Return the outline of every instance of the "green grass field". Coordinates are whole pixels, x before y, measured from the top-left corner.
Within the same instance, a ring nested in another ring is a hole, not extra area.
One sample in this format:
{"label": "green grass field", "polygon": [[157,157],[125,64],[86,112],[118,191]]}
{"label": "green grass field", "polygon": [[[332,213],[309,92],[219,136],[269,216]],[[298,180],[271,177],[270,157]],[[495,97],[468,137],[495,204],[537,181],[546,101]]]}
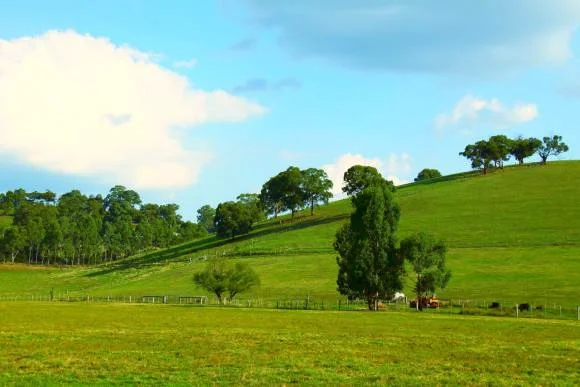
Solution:
{"label": "green grass field", "polygon": [[[142,254],[110,266],[65,268],[0,264],[0,385],[121,384],[159,385],[258,384],[425,384],[576,385],[580,383],[580,326],[574,310],[580,303],[580,207],[577,203],[580,162],[558,162],[547,165],[508,169],[485,176],[465,174],[442,178],[438,182],[406,185],[397,191],[402,210],[400,237],[422,230],[432,232],[448,241],[448,265],[453,271],[452,281],[438,296],[458,300],[500,301],[507,308],[499,315],[514,315],[513,304],[526,302],[553,307],[512,318],[468,316],[482,312],[468,306],[462,315],[442,312],[325,312],[113,303],[1,301],[9,299],[46,299],[52,288],[56,297],[83,296],[203,295],[204,291],[193,286],[192,275],[203,267],[206,258],[218,255],[244,260],[260,274],[262,286],[238,297],[271,300],[291,298],[336,301],[336,266],[332,243],[336,231],[347,218],[351,207],[347,199],[319,208],[313,217],[306,212],[291,220],[286,216],[257,225],[251,234],[229,241],[211,237],[167,249]],[[568,308],[563,321],[556,304]],[[412,278],[408,277],[405,291],[410,293]],[[9,218],[0,218],[7,225]]]}
{"label": "green grass field", "polygon": [[[504,169],[487,176],[468,174],[429,184],[412,184],[399,189],[397,194],[402,208],[400,237],[421,230],[432,232],[445,239],[450,249],[448,260],[454,276],[447,288],[438,294],[445,298],[460,298],[495,299],[507,302],[559,303],[571,306],[580,304],[577,284],[580,280],[580,207],[575,200],[579,192],[580,162],[573,161]],[[263,222],[249,235],[241,237],[232,242],[211,237],[172,248],[140,255],[111,267],[60,269],[31,269],[26,266],[0,266],[0,295],[47,294],[52,287],[58,293],[124,296],[150,294],[182,295],[204,293],[191,284],[192,274],[203,266],[203,258],[219,255],[246,260],[261,275],[262,287],[241,297],[277,298],[310,296],[336,300],[336,266],[332,243],[335,232],[348,217],[351,205],[347,199],[319,208],[312,218],[307,211],[292,221],[287,217]],[[410,292],[413,278],[408,278],[406,291]]]}
{"label": "green grass field", "polygon": [[577,385],[580,381],[580,326],[576,322],[468,317],[413,313],[327,312],[285,311],[155,305],[36,303],[0,302],[0,385],[117,384],[159,385],[258,384],[263,385],[296,383],[326,385],[349,384],[426,384]]}

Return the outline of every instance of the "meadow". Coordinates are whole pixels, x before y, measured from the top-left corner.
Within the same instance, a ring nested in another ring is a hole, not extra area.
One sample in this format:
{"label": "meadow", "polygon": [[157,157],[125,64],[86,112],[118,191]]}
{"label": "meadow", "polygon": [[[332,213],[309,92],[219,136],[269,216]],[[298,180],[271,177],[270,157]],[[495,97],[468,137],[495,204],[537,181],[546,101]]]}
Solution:
{"label": "meadow", "polygon": [[[487,175],[465,174],[442,178],[433,183],[412,184],[399,188],[397,192],[402,211],[399,233],[401,237],[420,230],[431,232],[446,240],[449,249],[448,260],[453,276],[447,288],[438,293],[441,298],[495,300],[511,304],[527,302],[538,304],[558,303],[572,307],[580,304],[577,284],[580,280],[580,208],[575,200],[579,193],[580,162],[574,161],[510,168]],[[306,211],[293,220],[286,216],[259,223],[250,234],[231,241],[210,237],[164,250],[152,251],[113,265],[83,268],[46,268],[12,265],[0,266],[0,295],[45,295],[52,289],[58,294],[105,296],[139,296],[144,294],[195,295],[206,293],[192,285],[192,274],[203,267],[207,258],[218,255],[244,260],[256,270],[261,278],[262,286],[240,297],[272,299],[310,296],[328,300],[336,300],[336,266],[332,243],[336,231],[347,218],[351,206],[347,199],[317,208],[314,217]],[[408,275],[405,292],[410,293],[412,286],[412,276]]]}
{"label": "meadow", "polygon": [[[580,302],[580,208],[577,204],[580,161],[510,168],[484,176],[471,173],[448,176],[434,181],[400,187],[396,192],[402,209],[399,237],[425,230],[445,239],[449,248],[448,265],[454,274],[447,288],[438,293],[441,299],[470,300],[482,305],[499,300],[506,308],[496,316],[514,315],[513,305],[526,302],[547,306],[541,311],[525,312],[518,318],[488,317],[469,306],[453,309],[454,314],[436,311],[422,312],[392,310],[376,313],[362,311],[313,311],[203,306],[85,302],[29,302],[25,299],[81,297],[140,297],[144,295],[208,295],[192,284],[192,276],[214,255],[245,261],[259,273],[262,286],[239,296],[241,301],[313,300],[337,303],[335,254],[331,246],[336,231],[348,217],[351,203],[344,199],[316,209],[314,217],[303,211],[294,219],[284,216],[257,224],[251,233],[231,241],[212,236],[162,250],[153,250],[110,265],[66,267],[0,264],[0,385],[121,384],[159,385],[256,384],[465,384],[470,385],[501,384],[577,385],[580,381],[580,325],[575,316]],[[407,276],[405,291],[410,294],[414,278]],[[567,307],[568,314],[562,317],[555,305]],[[0,222],[9,225],[10,217],[1,217]]]}
{"label": "meadow", "polygon": [[510,319],[413,313],[396,313],[287,311],[162,305],[154,305],[0,302],[0,385],[115,384],[159,385],[258,384],[406,384],[465,384],[470,385],[501,384],[577,385],[580,381],[580,326],[575,322],[548,320]]}

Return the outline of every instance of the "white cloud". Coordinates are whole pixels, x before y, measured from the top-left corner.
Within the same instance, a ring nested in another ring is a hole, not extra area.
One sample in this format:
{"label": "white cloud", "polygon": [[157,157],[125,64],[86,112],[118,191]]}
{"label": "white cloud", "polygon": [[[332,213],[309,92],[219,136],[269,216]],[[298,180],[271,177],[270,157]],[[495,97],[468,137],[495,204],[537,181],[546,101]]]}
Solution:
{"label": "white cloud", "polygon": [[438,115],[435,119],[436,128],[441,131],[448,127],[457,127],[464,131],[469,131],[476,126],[481,124],[486,125],[491,125],[495,129],[504,129],[534,120],[538,115],[538,109],[536,104],[526,103],[518,103],[510,107],[506,107],[497,99],[491,99],[487,100],[468,95],[458,102],[450,113]]}
{"label": "white cloud", "polygon": [[198,61],[195,59],[191,59],[189,60],[183,60],[174,62],[173,65],[174,67],[179,68],[190,69],[194,67],[198,64]]}
{"label": "white cloud", "polygon": [[389,155],[386,159],[376,158],[365,158],[363,155],[347,153],[342,155],[332,164],[327,164],[322,167],[334,184],[332,191],[336,198],[344,197],[342,190],[344,173],[351,167],[355,165],[361,165],[374,167],[387,179],[392,181],[396,185],[400,185],[409,182],[400,176],[406,177],[411,171],[411,164],[412,160],[409,154],[403,153],[399,155],[395,154]]}
{"label": "white cloud", "polygon": [[8,153],[33,166],[67,174],[88,176],[107,183],[120,183],[138,188],[173,188],[186,186],[195,182],[200,170],[212,155],[205,151],[194,151],[183,146],[175,130],[210,122],[238,122],[266,112],[263,107],[220,90],[208,91],[193,89],[186,78],[158,65],[150,55],[128,47],[118,46],[105,39],[79,34],[73,31],[51,31],[39,36],[0,41],[0,153]]}

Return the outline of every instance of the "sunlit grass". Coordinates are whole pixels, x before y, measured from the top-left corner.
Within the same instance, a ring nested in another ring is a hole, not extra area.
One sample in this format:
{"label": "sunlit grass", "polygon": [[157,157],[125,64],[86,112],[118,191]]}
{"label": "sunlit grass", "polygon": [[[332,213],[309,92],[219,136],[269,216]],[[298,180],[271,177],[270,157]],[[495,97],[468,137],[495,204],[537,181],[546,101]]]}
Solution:
{"label": "sunlit grass", "polygon": [[182,384],[186,385],[229,384],[370,384],[510,384],[573,385],[579,383],[580,327],[577,322],[486,318],[413,313],[319,312],[229,309],[156,305],[15,303],[0,303],[0,385],[81,383]]}

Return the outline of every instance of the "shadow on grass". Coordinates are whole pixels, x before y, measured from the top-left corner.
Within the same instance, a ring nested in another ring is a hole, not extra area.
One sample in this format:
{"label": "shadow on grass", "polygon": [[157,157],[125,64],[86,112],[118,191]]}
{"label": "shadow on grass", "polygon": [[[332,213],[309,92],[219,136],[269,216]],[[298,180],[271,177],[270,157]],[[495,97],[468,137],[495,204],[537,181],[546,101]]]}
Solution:
{"label": "shadow on grass", "polygon": [[[161,262],[171,261],[183,256],[189,254],[242,242],[272,234],[283,233],[336,222],[347,219],[350,214],[339,214],[332,216],[299,216],[294,219],[286,218],[281,218],[277,221],[271,220],[258,226],[249,234],[237,236],[233,239],[220,238],[216,236],[209,237],[161,250],[148,253],[112,264],[100,270],[86,274],[87,277],[97,277],[119,271],[136,268],[140,268],[155,265]],[[267,255],[263,253],[253,255]]]}

